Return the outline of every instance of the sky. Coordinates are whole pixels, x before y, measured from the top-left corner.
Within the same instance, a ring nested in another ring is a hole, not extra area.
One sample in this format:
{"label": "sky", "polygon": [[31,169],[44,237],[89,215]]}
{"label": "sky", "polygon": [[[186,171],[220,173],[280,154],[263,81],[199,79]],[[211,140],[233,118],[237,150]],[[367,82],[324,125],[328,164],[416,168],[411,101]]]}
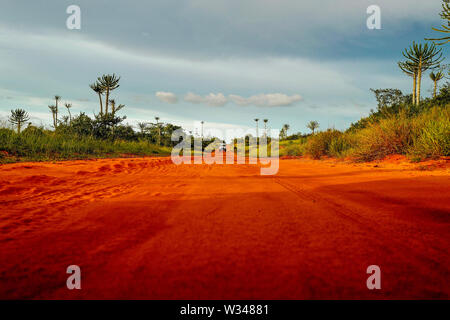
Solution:
{"label": "sky", "polygon": [[[56,94],[62,96],[62,102],[73,103],[72,113],[86,112],[89,116],[99,111],[98,97],[89,87],[101,74],[114,74],[121,76],[120,85],[111,95],[118,103],[127,105],[120,113],[127,116],[126,122],[135,126],[138,121],[153,122],[156,115],[161,121],[173,123],[195,132],[204,120],[205,129],[253,128],[255,118],[269,119],[269,128],[278,129],[285,123],[290,125],[290,132],[309,132],[305,125],[311,120],[318,120],[321,129],[333,128],[344,129],[377,107],[370,88],[400,88],[405,94],[411,92],[412,81],[398,69],[397,62],[402,60],[402,50],[414,41],[424,42],[424,38],[436,36],[431,28],[440,26],[440,0],[184,0],[121,1],[113,0],[0,0],[0,119],[4,121],[12,108],[22,108],[28,111],[34,124],[51,125],[51,115],[48,108]],[[381,12],[381,29],[368,30],[366,23],[368,6],[379,5]],[[66,21],[70,15],[66,11],[70,5],[78,5],[81,11],[81,29],[67,29]],[[432,82],[425,75],[423,86],[424,95],[431,95]]]}

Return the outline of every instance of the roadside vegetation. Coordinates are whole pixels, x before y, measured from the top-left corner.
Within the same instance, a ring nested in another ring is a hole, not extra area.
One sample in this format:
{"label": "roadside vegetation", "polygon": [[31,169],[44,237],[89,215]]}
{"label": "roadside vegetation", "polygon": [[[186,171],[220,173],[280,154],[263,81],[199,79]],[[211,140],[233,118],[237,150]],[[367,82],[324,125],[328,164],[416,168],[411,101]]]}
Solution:
{"label": "roadside vegetation", "polygon": [[[427,99],[416,107],[409,103],[400,101],[408,100],[410,96],[405,97],[401,93],[391,89],[376,92],[382,104],[367,117],[360,120],[345,131],[340,131],[333,128],[302,136],[300,139],[280,141],[280,156],[295,156],[306,155],[316,159],[324,157],[349,158],[358,161],[369,161],[381,159],[389,155],[396,154],[404,155],[415,161],[437,158],[450,155],[450,84],[447,83],[436,97]],[[391,96],[385,101],[386,95]]]}
{"label": "roadside vegetation", "polygon": [[172,132],[181,127],[160,122],[159,117],[155,117],[155,122],[140,122],[136,131],[132,126],[123,123],[127,116],[120,116],[120,112],[126,106],[118,103],[111,97],[111,93],[119,87],[120,78],[113,74],[100,77],[90,87],[99,96],[99,112],[90,117],[84,113],[72,115],[71,111],[72,103],[65,103],[62,108],[61,96],[55,95],[53,105],[48,106],[53,129],[42,126],[36,126],[29,122],[30,116],[25,110],[21,109],[12,110],[8,122],[0,123],[0,163],[20,161],[36,161],[91,158],[98,157],[105,157],[157,155],[169,155],[173,144],[171,140]]}
{"label": "roadside vegetation", "polygon": [[[399,89],[372,89],[378,103],[376,110],[372,110],[369,116],[361,119],[344,131],[332,129],[317,131],[319,124],[316,120],[309,122],[307,127],[312,133],[305,135],[298,134],[294,136],[296,140],[285,137],[280,132],[280,156],[307,155],[317,159],[324,157],[350,158],[356,161],[370,161],[380,159],[393,154],[405,155],[415,161],[450,156],[450,83],[446,82],[443,86],[439,87],[439,83],[448,73],[448,65],[443,65],[442,46],[450,42],[450,37],[446,36],[440,38],[426,39],[434,42],[424,44],[413,42],[411,46],[403,51],[404,61],[398,62],[399,70],[412,79],[412,94],[405,95]],[[443,1],[441,17],[444,21],[442,29],[432,29],[445,34],[450,33],[450,5],[448,1]],[[433,83],[433,89],[431,97],[421,98],[422,80],[426,73],[430,71],[429,76]]]}

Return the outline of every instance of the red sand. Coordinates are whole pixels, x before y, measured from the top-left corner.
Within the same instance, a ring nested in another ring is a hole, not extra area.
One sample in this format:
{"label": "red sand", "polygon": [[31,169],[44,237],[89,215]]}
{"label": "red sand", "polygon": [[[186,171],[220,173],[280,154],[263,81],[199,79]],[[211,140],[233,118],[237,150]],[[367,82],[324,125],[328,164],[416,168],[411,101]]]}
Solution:
{"label": "red sand", "polygon": [[[49,163],[23,163],[0,166],[0,298],[74,298],[227,299],[444,298],[450,298],[450,173],[447,165],[433,170],[396,159],[376,164],[348,164],[331,161],[295,160],[281,160],[279,175],[273,176],[260,176],[259,167],[251,165],[175,165],[167,158],[148,158],[144,159],[114,159]],[[66,267],[73,264],[80,265],[82,272],[82,289],[69,291],[66,287]],[[366,286],[366,268],[373,264],[380,265],[382,274],[382,289],[370,291]]]}

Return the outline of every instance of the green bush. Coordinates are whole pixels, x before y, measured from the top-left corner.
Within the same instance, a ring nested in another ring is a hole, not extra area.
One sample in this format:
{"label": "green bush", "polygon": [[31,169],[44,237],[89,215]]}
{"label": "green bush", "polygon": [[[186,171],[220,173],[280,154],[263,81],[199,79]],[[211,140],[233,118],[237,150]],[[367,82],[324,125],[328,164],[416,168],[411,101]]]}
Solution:
{"label": "green bush", "polygon": [[436,107],[420,113],[416,116],[401,112],[386,119],[382,119],[378,122],[373,122],[364,129],[360,130],[355,134],[357,142],[352,154],[356,161],[370,161],[384,158],[389,155],[396,154],[408,155],[415,160],[422,160],[428,158],[435,158],[441,156],[445,156],[449,154],[450,134],[450,120],[448,107],[440,108]]}
{"label": "green bush", "polygon": [[341,152],[340,148],[344,147],[342,142],[337,141],[342,138],[343,133],[337,130],[333,129],[328,129],[327,131],[319,132],[316,134],[309,137],[305,146],[305,153],[311,156],[315,159],[319,159],[323,156],[334,156],[330,152],[330,146],[333,145],[333,152],[337,154]]}
{"label": "green bush", "polygon": [[419,129],[416,135],[414,136],[412,145],[408,153],[411,158],[417,161],[429,158],[437,158],[441,156],[450,156],[450,113],[448,109],[433,109],[428,114],[424,114],[416,120],[417,125]]}
{"label": "green bush", "polygon": [[405,154],[412,142],[412,138],[414,130],[412,121],[402,114],[403,115],[395,115],[390,118],[380,120],[379,122],[371,124],[357,133],[357,143],[353,152],[353,157],[358,161],[370,161],[383,158],[392,154]]}
{"label": "green bush", "polygon": [[300,156],[304,154],[304,144],[298,143],[300,142],[294,142],[296,143],[284,144],[284,146],[279,148],[279,155],[282,156]]}

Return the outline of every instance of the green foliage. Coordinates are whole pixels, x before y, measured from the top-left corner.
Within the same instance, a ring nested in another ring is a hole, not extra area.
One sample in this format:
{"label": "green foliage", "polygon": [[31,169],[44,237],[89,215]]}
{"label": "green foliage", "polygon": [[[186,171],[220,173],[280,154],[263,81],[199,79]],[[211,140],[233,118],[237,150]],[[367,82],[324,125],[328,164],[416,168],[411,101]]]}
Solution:
{"label": "green foliage", "polygon": [[378,103],[377,110],[380,111],[391,108],[396,105],[399,105],[405,102],[406,98],[403,94],[401,90],[389,88],[390,89],[369,89],[374,93],[377,103]]}
{"label": "green foliage", "polygon": [[[75,134],[83,136],[89,135],[93,133],[94,123],[93,125],[93,120],[84,113],[80,113],[79,115],[72,119],[69,130],[70,130]],[[63,130],[67,128],[68,127],[64,127],[60,129]]]}
{"label": "green foliage", "polygon": [[412,143],[412,133],[414,129],[412,120],[407,117],[405,113],[398,114],[371,124],[367,127],[359,131],[356,135],[356,144],[352,156],[358,161],[370,161],[383,158],[392,154],[405,154]]}
{"label": "green foliage", "polygon": [[378,103],[377,111],[372,110],[369,116],[361,119],[354,123],[352,123],[347,131],[355,132],[381,120],[391,117],[402,112],[406,112],[410,116],[418,115],[431,109],[436,106],[444,108],[446,105],[450,104],[450,83],[448,82],[442,86],[438,94],[433,98],[422,99],[419,105],[412,104],[411,95],[404,95],[395,89],[376,89],[378,90],[370,89],[374,92]]}
{"label": "green foliage", "polygon": [[423,160],[429,158],[435,158],[441,156],[448,156],[450,147],[450,125],[449,106],[443,108],[435,107],[424,111],[418,114],[409,114],[405,112],[400,113],[372,124],[356,133],[356,142],[352,154],[355,160],[360,161],[370,161],[383,158],[392,154],[401,154],[406,155],[415,160]]}
{"label": "green foliage", "polygon": [[335,140],[340,139],[343,133],[337,130],[331,129],[326,130],[328,131],[319,132],[309,138],[306,144],[305,149],[305,153],[311,156],[315,159],[319,159],[323,156],[333,156],[330,151],[330,146],[333,145],[333,152],[340,153],[341,142],[334,142]]}
{"label": "green foliage", "polygon": [[342,158],[348,156],[350,156],[356,143],[356,138],[354,134],[348,133],[341,133],[341,134],[332,139],[328,146],[328,155],[332,157],[338,158]]}
{"label": "green foliage", "polygon": [[371,117],[365,124],[363,128],[354,128],[345,132],[332,129],[311,135],[302,139],[292,141],[286,140],[280,142],[280,155],[308,155],[317,160],[325,156],[339,158],[348,157],[356,161],[370,161],[382,159],[389,155],[396,154],[405,155],[414,160],[421,160],[450,155],[450,105],[429,107],[427,105],[415,108],[403,105],[398,112],[379,114],[376,121]]}
{"label": "green foliage", "polygon": [[108,157],[121,156],[130,154],[143,156],[157,154],[166,155],[170,154],[170,149],[166,147],[160,147],[143,140],[139,140],[128,141],[120,139],[113,140],[107,139],[98,139],[91,135],[81,135],[60,131],[55,132],[31,126],[23,130],[22,134],[18,134],[12,130],[7,128],[0,128],[0,151],[6,152],[17,160],[29,160],[34,161],[64,159],[80,159],[94,157]]}
{"label": "green foliage", "polygon": [[[289,140],[291,139],[280,141],[279,144],[279,155],[282,156],[300,156],[304,155],[305,150],[305,143],[307,139],[306,137],[303,137],[299,134],[297,134],[297,139]],[[295,135],[288,137],[289,138],[294,136]]]}
{"label": "green foliage", "polygon": [[437,158],[441,156],[450,156],[450,113],[449,109],[442,109],[434,108],[428,113],[420,117],[416,121],[416,125],[420,129],[413,138],[413,142],[411,147],[408,152],[410,156],[413,160],[423,160],[429,158]]}
{"label": "green foliage", "polygon": [[17,132],[20,133],[21,127],[25,122],[29,120],[29,116],[27,112],[25,110],[21,109],[14,109],[16,110],[11,110],[11,115],[10,115],[8,120],[14,125],[17,125]]}
{"label": "green foliage", "polygon": [[[449,32],[450,34],[450,5],[449,0],[443,0],[442,6],[442,10],[440,15],[444,22],[440,29],[436,28],[431,28],[435,31],[448,34]],[[425,39],[435,41],[437,45],[443,45],[449,42],[450,42],[450,36],[446,36],[439,38]]]}
{"label": "green foliage", "polygon": [[283,128],[280,130],[279,136],[281,140],[286,139],[287,139],[288,135],[288,130],[290,129],[290,125],[289,124],[285,124],[281,127]]}
{"label": "green foliage", "polygon": [[315,132],[315,130],[319,128],[319,124],[318,121],[311,121],[307,124],[307,128],[311,130],[313,135]]}

